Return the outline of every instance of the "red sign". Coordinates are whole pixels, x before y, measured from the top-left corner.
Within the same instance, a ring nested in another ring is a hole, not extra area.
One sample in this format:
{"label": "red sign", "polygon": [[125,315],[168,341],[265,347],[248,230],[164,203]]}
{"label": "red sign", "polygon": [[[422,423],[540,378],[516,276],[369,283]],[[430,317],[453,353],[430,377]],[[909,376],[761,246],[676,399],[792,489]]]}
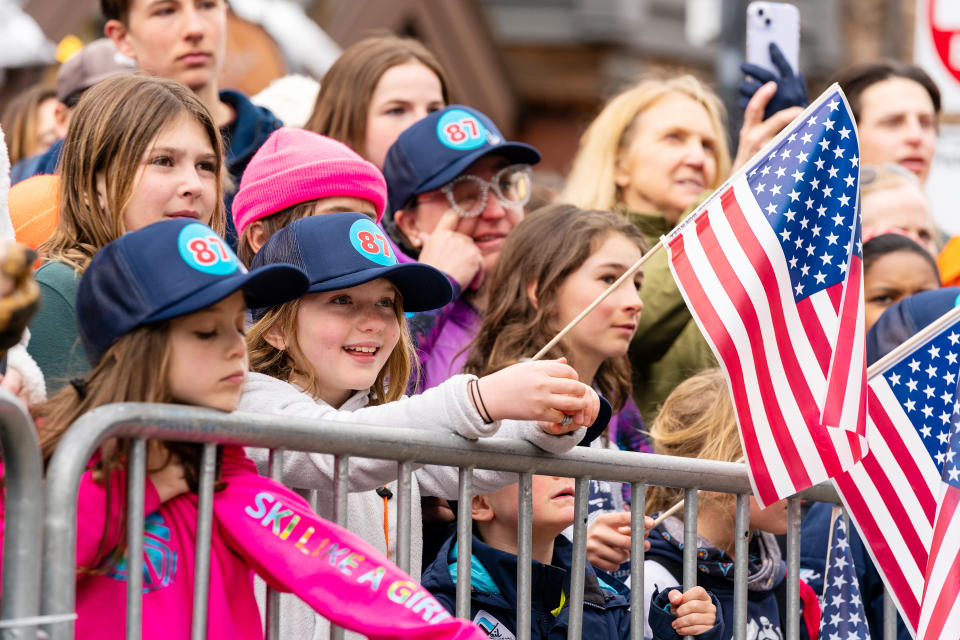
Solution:
{"label": "red sign", "polygon": [[935,50],[942,64],[956,80],[960,81],[960,11],[957,6],[957,0],[928,0],[927,4],[930,33]]}

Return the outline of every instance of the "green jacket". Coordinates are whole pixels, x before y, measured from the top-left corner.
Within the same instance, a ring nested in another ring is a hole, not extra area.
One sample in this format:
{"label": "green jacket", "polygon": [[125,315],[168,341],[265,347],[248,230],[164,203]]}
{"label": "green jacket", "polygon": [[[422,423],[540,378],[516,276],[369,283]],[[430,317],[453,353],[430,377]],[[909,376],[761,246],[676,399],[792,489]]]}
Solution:
{"label": "green jacket", "polygon": [[[633,397],[648,424],[656,417],[664,400],[679,383],[701,370],[717,366],[716,358],[691,315],[670,271],[666,249],[659,249],[643,266],[643,279],[640,296],[644,304],[638,327],[630,346],[629,355],[633,372]],[[626,213],[627,218],[640,229],[651,248],[673,228],[661,214]],[[698,206],[699,202],[684,213],[684,218]]]}
{"label": "green jacket", "polygon": [[86,376],[90,369],[79,336],[75,310],[79,277],[71,267],[62,262],[49,262],[40,267],[34,275],[41,292],[42,303],[30,326],[31,338],[27,350],[43,372],[48,392],[51,397],[72,378]]}

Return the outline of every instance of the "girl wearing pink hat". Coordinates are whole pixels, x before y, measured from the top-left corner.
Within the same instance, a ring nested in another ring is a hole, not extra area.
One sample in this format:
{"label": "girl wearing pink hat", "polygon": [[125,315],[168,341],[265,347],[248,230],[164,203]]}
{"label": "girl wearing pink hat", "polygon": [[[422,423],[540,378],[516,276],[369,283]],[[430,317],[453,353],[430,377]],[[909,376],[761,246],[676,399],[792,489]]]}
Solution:
{"label": "girl wearing pink hat", "polygon": [[345,145],[333,139],[301,129],[284,127],[275,131],[254,155],[243,174],[233,205],[232,214],[239,238],[238,256],[248,267],[255,254],[273,234],[298,219],[326,213],[351,211],[365,213],[378,223],[383,215],[386,202],[386,184],[379,170]]}

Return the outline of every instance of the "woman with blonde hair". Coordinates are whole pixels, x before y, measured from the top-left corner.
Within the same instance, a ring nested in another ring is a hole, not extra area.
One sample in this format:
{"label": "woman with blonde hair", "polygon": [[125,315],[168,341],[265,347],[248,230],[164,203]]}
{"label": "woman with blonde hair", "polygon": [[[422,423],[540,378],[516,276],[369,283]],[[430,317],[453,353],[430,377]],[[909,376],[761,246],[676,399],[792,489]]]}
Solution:
{"label": "woman with blonde hair", "polygon": [[[726,112],[717,94],[691,75],[665,79],[646,79],[611,99],[583,135],[567,184],[559,199],[584,208],[612,209],[620,212],[639,228],[651,248],[662,236],[674,228],[706,195],[720,186],[733,168],[743,164],[799,112],[799,108],[786,109],[763,121],[763,112],[777,86],[770,82],[755,93],[745,112],[737,158],[732,162],[726,134]],[[646,418],[655,417],[660,403],[678,383],[702,369],[716,365],[715,357],[693,320],[669,272],[665,252],[658,252],[644,265],[645,277],[640,294],[646,306],[629,353],[634,375],[634,398]]]}
{"label": "woman with blonde hair", "polygon": [[222,173],[224,161],[220,133],[206,107],[194,93],[176,81],[126,73],[103,81],[86,92],[76,107],[64,144],[60,172],[60,211],[58,225],[52,236],[39,248],[45,262],[35,273],[44,301],[31,327],[32,339],[28,349],[43,371],[51,394],[72,378],[90,370],[80,345],[75,318],[75,304],[79,279],[98,250],[125,234],[166,218],[191,218],[208,225],[222,235],[224,228]]}

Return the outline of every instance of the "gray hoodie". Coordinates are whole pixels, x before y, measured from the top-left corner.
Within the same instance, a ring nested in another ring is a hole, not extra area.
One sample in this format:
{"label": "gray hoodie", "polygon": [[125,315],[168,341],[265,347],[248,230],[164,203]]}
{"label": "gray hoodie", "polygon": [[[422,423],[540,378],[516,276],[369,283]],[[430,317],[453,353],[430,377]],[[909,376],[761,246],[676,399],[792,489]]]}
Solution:
{"label": "gray hoodie", "polygon": [[[377,424],[458,434],[466,438],[494,437],[529,441],[550,454],[570,451],[583,438],[585,428],[563,436],[548,435],[533,422],[507,420],[485,424],[471,404],[466,383],[476,376],[457,375],[423,393],[383,405],[369,406],[369,391],[356,392],[338,410],[294,385],[259,373],[249,373],[237,411],[365,424]],[[352,457],[349,463],[348,529],[359,535],[396,562],[396,507],[398,465],[395,461]],[[283,460],[281,481],[314,502],[316,513],[327,518],[333,518],[333,455],[305,452],[285,452]],[[454,467],[424,465],[416,468],[411,477],[411,574],[418,579],[422,556],[420,494],[456,499],[458,489],[458,470]],[[281,594],[281,638],[329,638],[329,623],[292,595]],[[475,494],[490,493],[518,481],[515,473],[474,470],[473,485]],[[248,448],[247,453],[256,463],[261,473],[267,472],[268,450]],[[393,496],[385,501],[375,490],[385,485]],[[257,594],[262,608],[264,589],[262,582],[258,580]],[[388,553],[384,528],[385,507],[390,547]],[[347,632],[348,639],[363,637]]]}

